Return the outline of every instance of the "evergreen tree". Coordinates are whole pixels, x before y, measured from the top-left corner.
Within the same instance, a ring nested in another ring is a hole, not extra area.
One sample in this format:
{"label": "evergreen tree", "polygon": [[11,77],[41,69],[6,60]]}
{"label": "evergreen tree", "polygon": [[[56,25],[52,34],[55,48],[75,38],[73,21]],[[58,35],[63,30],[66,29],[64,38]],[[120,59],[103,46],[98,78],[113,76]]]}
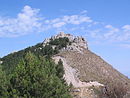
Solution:
{"label": "evergreen tree", "polygon": [[62,79],[64,74],[64,72],[63,63],[61,59],[58,61],[58,63],[56,67],[57,72],[57,76]]}
{"label": "evergreen tree", "polygon": [[0,98],[2,97],[6,98],[8,94],[7,91],[7,81],[5,72],[2,70],[2,66],[0,64]]}

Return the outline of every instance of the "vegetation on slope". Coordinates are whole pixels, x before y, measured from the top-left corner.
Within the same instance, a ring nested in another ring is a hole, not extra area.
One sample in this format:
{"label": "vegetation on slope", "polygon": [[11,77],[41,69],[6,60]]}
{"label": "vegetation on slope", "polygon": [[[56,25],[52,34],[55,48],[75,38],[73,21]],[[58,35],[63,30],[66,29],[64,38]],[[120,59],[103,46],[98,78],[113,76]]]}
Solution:
{"label": "vegetation on slope", "polygon": [[[58,39],[52,40],[43,47],[43,43],[38,43],[37,45],[30,47],[27,48],[23,50],[21,50],[17,52],[12,53],[2,58],[0,58],[0,61],[3,61],[2,65],[4,69],[6,72],[7,73],[11,73],[17,65],[21,59],[25,57],[25,56],[29,51],[35,55],[38,56],[42,56],[48,58],[49,60],[51,56],[56,54],[59,53],[59,49],[60,49],[67,46],[69,43],[70,45],[69,39],[65,37],[64,38],[60,38]],[[52,48],[52,45],[56,45],[55,49]]]}
{"label": "vegetation on slope", "polygon": [[[59,52],[58,51],[59,46],[54,49],[53,50],[52,45],[56,43],[54,42],[51,44],[49,44],[44,47],[43,48],[42,43],[40,43],[35,46],[27,48],[24,50],[19,51],[4,57],[1,59],[3,62],[0,68],[0,97],[5,98],[71,98],[70,94],[69,93],[69,88],[66,84],[63,78],[64,71],[62,62],[61,60],[57,63],[59,64],[55,64],[50,57],[51,56]],[[67,45],[63,45],[63,44],[64,41],[60,41],[59,45],[62,47],[64,47]],[[64,39],[58,39],[60,40],[66,40],[66,38],[62,38]],[[2,68],[3,66],[3,70]]]}

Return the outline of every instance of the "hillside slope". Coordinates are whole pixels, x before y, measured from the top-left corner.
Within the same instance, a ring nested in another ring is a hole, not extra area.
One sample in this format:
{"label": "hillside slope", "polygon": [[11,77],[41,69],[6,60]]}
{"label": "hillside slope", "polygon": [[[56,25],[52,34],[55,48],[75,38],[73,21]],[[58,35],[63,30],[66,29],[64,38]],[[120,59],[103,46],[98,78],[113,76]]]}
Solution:
{"label": "hillside slope", "polygon": [[[69,68],[67,70],[65,65],[64,67],[66,74],[65,78],[68,84],[71,84],[76,88],[90,87],[95,86],[95,87],[104,85],[104,89],[107,90],[111,91],[106,93],[108,93],[109,98],[113,98],[111,97],[115,95],[109,95],[110,94],[114,93],[117,94],[118,98],[122,98],[124,93],[130,90],[130,80],[125,76],[112,67],[111,65],[106,62],[99,56],[89,50],[86,41],[81,37],[72,37],[71,35],[69,36],[63,33],[62,33],[57,36],[62,37],[71,37],[70,40],[72,43],[65,48],[61,50],[59,54],[55,55],[53,58],[54,60],[59,59],[60,59],[65,63],[63,64],[69,66]],[[95,82],[99,84],[101,85],[90,85],[93,83],[95,83]],[[120,93],[119,89],[123,91]],[[87,87],[88,83],[90,86]],[[72,70],[73,71],[68,71],[68,70]],[[81,96],[79,97],[84,97],[82,96]]]}
{"label": "hillside slope", "polygon": [[128,78],[119,72],[106,62],[100,57],[93,53],[89,50],[85,50],[81,53],[79,53],[75,51],[65,51],[58,54],[58,56],[60,56],[66,59],[67,63],[71,66],[79,71],[79,78],[83,81],[93,81],[97,80],[98,81],[103,82],[107,79],[110,79],[114,81],[120,81],[125,84],[125,83],[129,83],[130,82]]}
{"label": "hillside slope", "polygon": [[53,59],[57,64],[60,59],[63,63],[64,72],[65,70],[64,78],[67,84],[71,86],[70,92],[74,98],[130,98],[129,96],[130,92],[130,79],[129,79],[125,76],[112,67],[112,66],[105,61],[99,56],[89,50],[87,43],[83,37],[75,36],[61,32],[60,34],[53,36],[50,38],[45,39],[43,42],[36,45],[14,53],[12,53],[2,58],[0,58],[0,62],[7,74],[8,74],[12,73],[17,66],[23,57],[24,58],[27,53],[30,52],[34,54],[39,57],[41,56],[45,58],[49,58],[49,61]]}

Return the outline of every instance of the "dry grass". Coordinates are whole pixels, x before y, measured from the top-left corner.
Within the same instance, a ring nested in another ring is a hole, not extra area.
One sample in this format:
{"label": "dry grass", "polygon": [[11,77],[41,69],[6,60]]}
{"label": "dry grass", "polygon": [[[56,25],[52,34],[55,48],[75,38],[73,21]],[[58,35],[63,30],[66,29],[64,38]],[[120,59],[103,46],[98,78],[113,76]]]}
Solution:
{"label": "dry grass", "polygon": [[[97,81],[104,84],[108,86],[110,90],[118,95],[119,91],[121,94],[122,95],[124,95],[129,88],[130,90],[130,80],[125,76],[116,70],[109,64],[106,62],[100,57],[88,50],[84,49],[82,52],[82,53],[71,51],[65,51],[58,54],[59,55],[64,57],[69,65],[74,68],[79,70],[79,77],[81,81],[86,81],[84,82],[93,81]],[[121,87],[118,86],[120,83]],[[127,84],[127,90],[126,88],[126,83]],[[120,96],[119,98],[121,98]]]}

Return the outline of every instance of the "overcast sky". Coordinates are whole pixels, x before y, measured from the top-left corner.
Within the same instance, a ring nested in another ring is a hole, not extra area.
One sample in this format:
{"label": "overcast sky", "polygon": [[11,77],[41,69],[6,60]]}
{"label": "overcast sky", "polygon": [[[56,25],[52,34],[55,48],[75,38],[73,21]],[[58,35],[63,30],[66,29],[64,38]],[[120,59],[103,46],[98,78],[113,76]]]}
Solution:
{"label": "overcast sky", "polygon": [[0,58],[14,51],[17,51],[36,44],[43,41],[47,37],[54,35],[63,30],[65,33],[70,33],[77,36],[78,35],[85,37],[89,45],[89,49],[99,55],[119,71],[129,77],[130,77],[130,0],[0,0]]}

